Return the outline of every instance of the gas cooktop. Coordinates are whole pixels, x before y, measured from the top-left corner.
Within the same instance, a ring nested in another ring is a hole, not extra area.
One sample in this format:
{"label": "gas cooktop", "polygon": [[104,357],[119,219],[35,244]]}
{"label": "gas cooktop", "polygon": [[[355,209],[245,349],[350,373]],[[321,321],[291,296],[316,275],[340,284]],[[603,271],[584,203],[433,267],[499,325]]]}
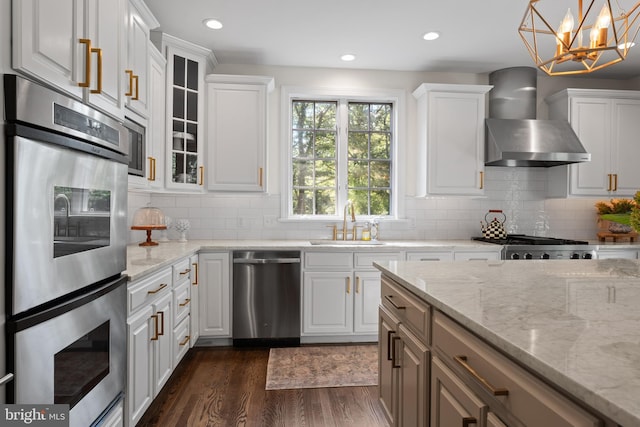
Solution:
{"label": "gas cooktop", "polygon": [[512,234],[503,239],[494,239],[482,237],[473,237],[472,240],[505,245],[588,245],[589,243],[585,241],[574,240],[558,238],[534,236],[530,236],[522,234]]}

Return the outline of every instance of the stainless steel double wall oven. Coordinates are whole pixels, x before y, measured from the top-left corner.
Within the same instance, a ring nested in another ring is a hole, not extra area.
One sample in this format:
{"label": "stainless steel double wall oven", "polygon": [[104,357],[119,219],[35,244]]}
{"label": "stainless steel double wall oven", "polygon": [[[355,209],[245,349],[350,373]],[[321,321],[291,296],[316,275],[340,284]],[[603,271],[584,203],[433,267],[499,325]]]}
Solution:
{"label": "stainless steel double wall oven", "polygon": [[126,129],[118,122],[84,104],[15,75],[4,75],[7,124],[7,204],[6,261],[7,369],[16,374],[7,391],[7,402],[27,404],[69,404],[71,426],[86,426],[98,423],[123,396],[126,370],[126,277],[122,273],[126,267],[128,137]]}

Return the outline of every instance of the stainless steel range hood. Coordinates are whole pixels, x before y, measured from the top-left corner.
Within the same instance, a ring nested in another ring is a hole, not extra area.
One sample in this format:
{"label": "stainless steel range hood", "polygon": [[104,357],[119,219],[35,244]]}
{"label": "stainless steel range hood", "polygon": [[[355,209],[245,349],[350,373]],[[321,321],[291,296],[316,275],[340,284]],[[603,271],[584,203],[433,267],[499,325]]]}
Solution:
{"label": "stainless steel range hood", "polygon": [[536,69],[531,67],[514,67],[493,72],[489,76],[489,82],[494,86],[489,95],[489,117],[486,121],[485,164],[489,166],[513,166],[548,167],[572,163],[590,161],[591,156],[586,151],[568,122],[561,120],[536,120]]}

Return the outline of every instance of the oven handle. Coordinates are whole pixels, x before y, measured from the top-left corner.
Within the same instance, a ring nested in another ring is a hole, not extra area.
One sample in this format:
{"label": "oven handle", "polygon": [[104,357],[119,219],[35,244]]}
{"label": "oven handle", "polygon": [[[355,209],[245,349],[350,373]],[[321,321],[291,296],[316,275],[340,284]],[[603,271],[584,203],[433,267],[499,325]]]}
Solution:
{"label": "oven handle", "polygon": [[44,322],[48,320],[61,315],[90,302],[116,289],[121,286],[126,285],[128,278],[126,275],[119,275],[115,278],[111,278],[97,284],[84,289],[82,293],[59,303],[59,304],[37,312],[38,313],[23,315],[19,314],[6,323],[7,332],[13,334]]}
{"label": "oven handle", "polygon": [[0,379],[0,386],[3,386],[10,382],[14,378],[14,374],[13,373],[9,373],[7,374],[1,378]]}

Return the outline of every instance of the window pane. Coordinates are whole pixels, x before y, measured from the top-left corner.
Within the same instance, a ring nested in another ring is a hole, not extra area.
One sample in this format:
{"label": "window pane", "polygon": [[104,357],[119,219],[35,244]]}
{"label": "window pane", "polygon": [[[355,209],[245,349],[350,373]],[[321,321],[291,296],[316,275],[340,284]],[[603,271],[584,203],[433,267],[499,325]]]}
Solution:
{"label": "window pane", "polygon": [[198,63],[192,60],[188,60],[187,65],[187,88],[197,91],[198,89]]}
{"label": "window pane", "polygon": [[187,92],[187,107],[186,112],[187,110],[186,116],[187,120],[194,121],[198,121],[198,96],[197,92]]}
{"label": "window pane", "polygon": [[356,215],[369,215],[369,190],[354,190],[350,189],[348,193],[349,200],[353,203]]}
{"label": "window pane", "polygon": [[309,187],[313,186],[313,163],[309,161],[293,161],[293,187]]}
{"label": "window pane", "polygon": [[187,175],[186,182],[189,183],[197,183],[197,172],[198,170],[197,155],[187,154],[186,159],[186,165],[187,169],[186,171]]}
{"label": "window pane", "polygon": [[306,101],[293,101],[293,108],[292,129],[314,129],[314,103]]}
{"label": "window pane", "polygon": [[335,159],[336,155],[336,132],[316,132],[315,153],[315,158],[330,158]]}
{"label": "window pane", "polygon": [[390,162],[385,162],[373,161],[370,164],[371,188],[390,188]]}
{"label": "window pane", "polygon": [[370,129],[373,131],[378,131],[389,132],[391,129],[391,104],[372,104],[370,112]]}
{"label": "window pane", "polygon": [[368,134],[360,132],[349,132],[348,156],[352,159],[356,158],[365,159],[369,156],[368,149],[369,151],[368,142]]}
{"label": "window pane", "polygon": [[173,177],[173,181],[182,183],[185,182],[184,167],[184,154],[180,153],[173,153],[173,167],[172,169],[174,173]]}
{"label": "window pane", "polygon": [[313,132],[305,131],[293,131],[292,140],[292,157],[297,158],[309,158],[313,156]]}
{"label": "window pane", "polygon": [[371,191],[371,200],[370,202],[371,208],[370,215],[391,215],[390,206],[391,194],[390,190],[378,191]]}
{"label": "window pane", "polygon": [[174,80],[173,84],[177,86],[184,87],[185,85],[185,58],[178,56],[174,55]]}
{"label": "window pane", "polygon": [[332,130],[336,128],[336,119],[337,103],[333,102],[328,103],[316,103],[315,114],[316,118],[315,123],[315,127],[318,129],[330,129]]}
{"label": "window pane", "polygon": [[336,170],[335,161],[329,161],[319,160],[315,162],[315,178],[314,187],[336,187]]}
{"label": "window pane", "polygon": [[371,158],[376,159],[390,159],[390,155],[391,135],[388,133],[377,133],[373,132],[371,135]]}
{"label": "window pane", "polygon": [[293,213],[299,215],[313,215],[313,191],[305,189],[294,189],[292,193],[292,197]]}
{"label": "window pane", "polygon": [[369,129],[369,104],[353,103],[349,103],[349,130],[352,131],[362,130],[365,131]]}
{"label": "window pane", "polygon": [[185,99],[185,91],[178,88],[173,88],[173,117],[184,119]]}
{"label": "window pane", "polygon": [[368,162],[364,161],[350,161],[348,171],[348,184],[349,188],[369,188],[369,179]]}
{"label": "window pane", "polygon": [[316,198],[316,210],[315,214],[324,215],[334,215],[336,212],[336,205],[335,190],[324,189],[322,190],[318,190],[315,192]]}

